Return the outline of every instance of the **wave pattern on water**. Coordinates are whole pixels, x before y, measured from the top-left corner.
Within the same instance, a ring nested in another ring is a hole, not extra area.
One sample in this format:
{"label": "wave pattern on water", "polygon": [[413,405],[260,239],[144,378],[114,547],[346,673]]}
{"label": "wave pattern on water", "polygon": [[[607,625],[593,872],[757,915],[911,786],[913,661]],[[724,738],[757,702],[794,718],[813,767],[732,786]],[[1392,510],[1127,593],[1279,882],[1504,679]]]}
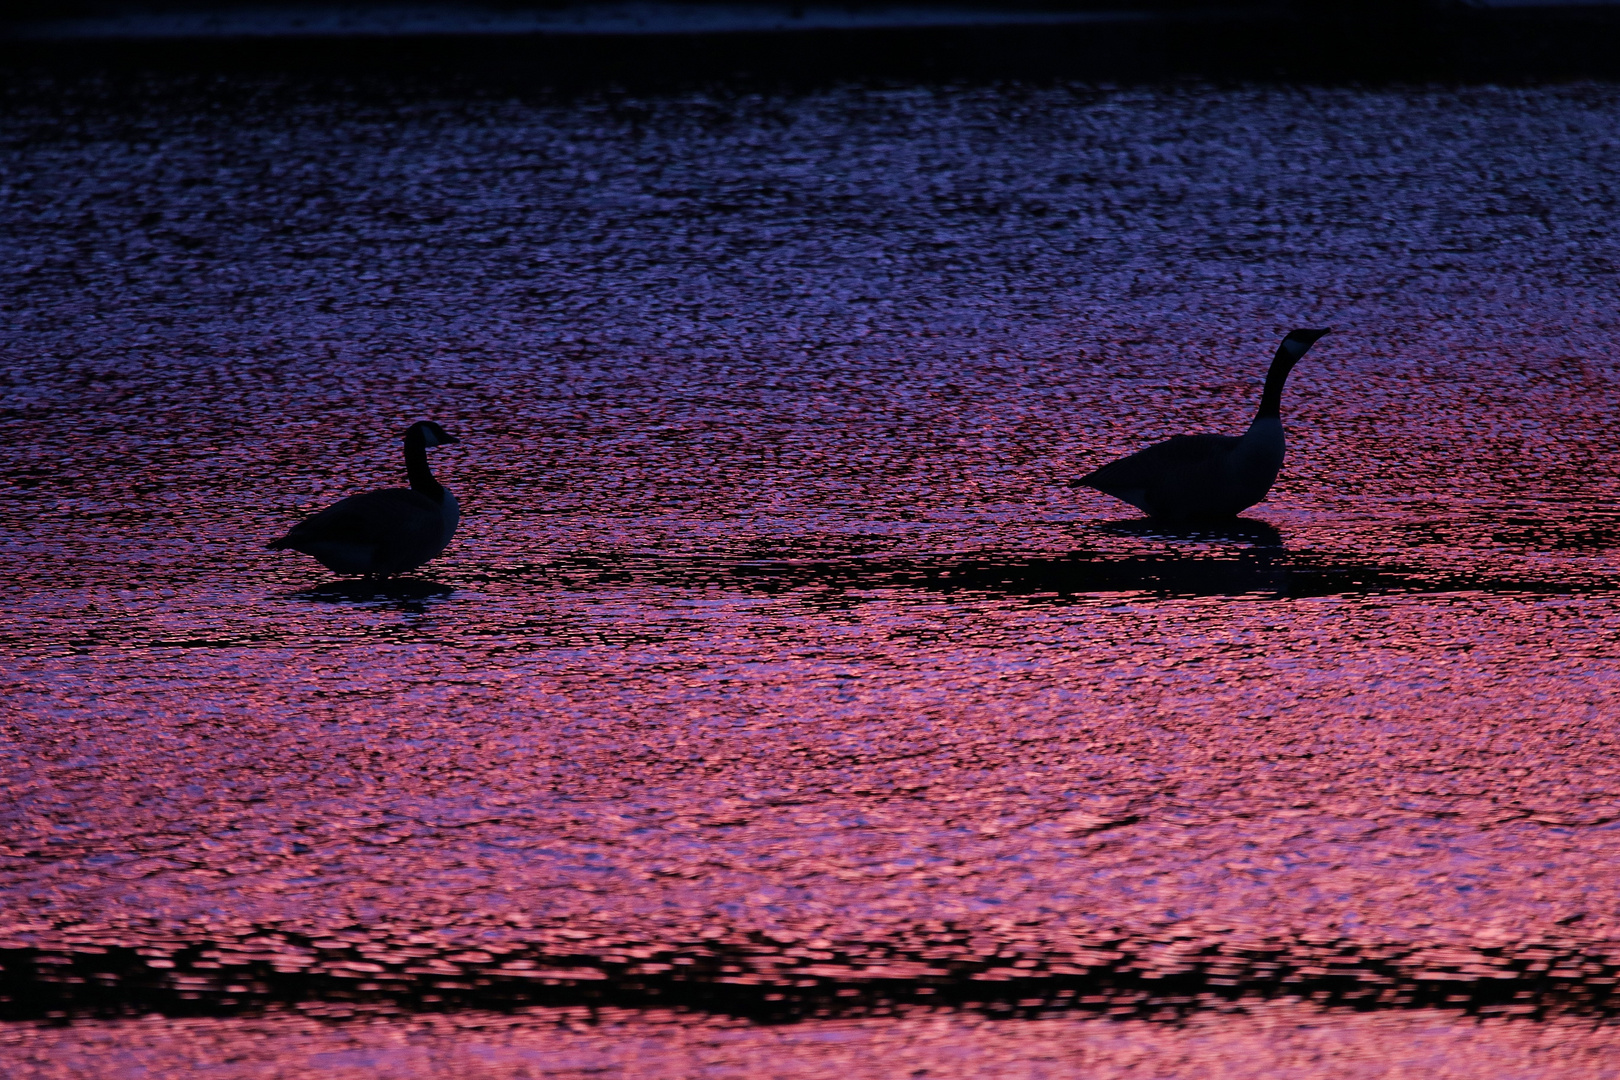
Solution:
{"label": "wave pattern on water", "polygon": [[[1465,89],[848,87],[805,94],[494,98],[441,86],[156,80],[10,83],[0,118],[4,370],[0,372],[0,569],[8,590],[0,754],[0,1010],[13,1019],[51,1014],[681,1005],[770,1019],[937,1003],[1025,1015],[1067,1009],[1186,1015],[1281,995],[1364,1009],[1430,1006],[1494,1015],[1612,1014],[1620,960],[1620,733],[1613,718],[1620,639],[1616,307],[1620,97],[1612,85]],[[1272,498],[1234,529],[1169,535],[1066,483],[1101,461],[1180,430],[1241,430],[1275,340],[1291,325],[1335,325],[1287,389],[1290,459]],[[399,473],[398,431],[426,416],[463,438],[433,460],[467,511],[452,549],[410,583],[345,585],[262,543],[308,510]]]}

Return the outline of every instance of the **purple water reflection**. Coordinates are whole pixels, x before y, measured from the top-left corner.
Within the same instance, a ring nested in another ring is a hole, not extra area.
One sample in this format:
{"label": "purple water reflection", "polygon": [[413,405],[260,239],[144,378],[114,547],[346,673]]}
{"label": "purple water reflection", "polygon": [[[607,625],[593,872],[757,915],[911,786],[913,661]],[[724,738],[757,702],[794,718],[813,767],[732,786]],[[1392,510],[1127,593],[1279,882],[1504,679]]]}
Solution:
{"label": "purple water reflection", "polygon": [[[1392,1025],[1611,1014],[1620,956],[1617,517],[1616,205],[1620,101],[1613,86],[1481,90],[852,88],[793,97],[499,99],[390,85],[13,85],[4,114],[3,569],[9,587],[0,776],[0,1008],[8,1015],[282,1011],[393,1016],[455,1008],[681,1006],[762,1019],[954,1005],[941,1038],[971,1057],[977,1013],[1215,1017],[1277,995],[1387,1011]],[[1296,371],[1283,406],[1292,445],[1284,475],[1249,530],[1173,537],[1118,523],[1121,506],[1063,482],[1120,453],[1181,430],[1241,430],[1278,334],[1296,323],[1339,327]],[[318,567],[260,550],[303,511],[398,477],[397,430],[425,416],[464,438],[434,461],[467,516],[430,579],[388,594],[326,590]],[[94,1026],[134,1055],[182,1053],[184,1022],[260,1039],[246,1019]],[[37,1071],[77,1038],[14,1027],[0,1058]],[[1558,1028],[1523,1021],[1490,1029],[1528,1055]]]}

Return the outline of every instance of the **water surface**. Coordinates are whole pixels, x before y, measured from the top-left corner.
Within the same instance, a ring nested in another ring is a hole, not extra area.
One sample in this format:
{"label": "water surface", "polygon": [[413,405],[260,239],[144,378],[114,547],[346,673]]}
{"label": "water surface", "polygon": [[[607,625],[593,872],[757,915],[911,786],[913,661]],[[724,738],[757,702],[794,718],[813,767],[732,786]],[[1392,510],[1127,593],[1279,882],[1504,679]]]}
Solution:
{"label": "water surface", "polygon": [[[1616,286],[1620,95],[1612,85],[1480,89],[845,87],[804,94],[518,97],[399,82],[12,82],[1,114],[4,700],[0,713],[0,1057],[22,1073],[185,1074],[179,1056],[221,1046],[216,1075],[467,1075],[467,1016],[508,1034],[481,1059],[488,1075],[633,1074],[625,1047],[645,1046],[660,1075],[763,1075],[780,1039],[806,1075],[852,1074],[927,1031],[930,1075],[1078,1075],[1147,1058],[1209,1076],[1215,1037],[1233,1075],[1360,1075],[1299,1033],[1412,1067],[1490,1045],[1534,1075],[1599,1075],[1601,1056],[1546,1058],[1605,1044],[1620,961],[1620,777]],[[1271,499],[1233,529],[1167,534],[1069,480],[1156,437],[1244,426],[1275,342],[1294,325],[1335,326],[1298,367],[1284,401],[1291,455]],[[261,547],[301,515],[349,492],[399,481],[399,432],[432,417],[463,438],[432,459],[466,514],[448,555],[391,589],[335,585],[311,560]],[[509,1048],[538,1038],[553,1056],[580,1015],[600,1021],[565,1070]],[[1038,1032],[1083,1054],[1026,1062]],[[682,1057],[718,1023],[732,1048]],[[375,1038],[429,1049],[376,1059]]]}

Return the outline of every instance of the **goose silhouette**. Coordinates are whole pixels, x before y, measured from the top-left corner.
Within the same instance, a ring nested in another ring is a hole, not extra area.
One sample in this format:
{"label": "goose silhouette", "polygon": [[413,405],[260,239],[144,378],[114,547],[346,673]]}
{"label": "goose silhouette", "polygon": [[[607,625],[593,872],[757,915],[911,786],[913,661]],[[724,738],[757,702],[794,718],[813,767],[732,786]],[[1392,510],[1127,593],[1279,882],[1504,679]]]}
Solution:
{"label": "goose silhouette", "polygon": [[1280,414],[1281,394],[1288,375],[1313,344],[1331,329],[1294,329],[1281,342],[1268,371],[1257,412],[1247,431],[1241,436],[1206,434],[1177,436],[1107,464],[1074,482],[1074,486],[1090,487],[1128,503],[1159,522],[1181,523],[1229,518],[1264,500],[1282,467],[1286,442]]}
{"label": "goose silhouette", "polygon": [[337,574],[386,577],[414,570],[440,554],[447,547],[459,521],[459,505],[455,497],[434,478],[427,461],[426,448],[452,444],[460,441],[435,422],[423,421],[411,425],[404,434],[404,453],[410,487],[382,489],[351,496],[309,517],[266,546],[274,550],[291,549],[311,556]]}

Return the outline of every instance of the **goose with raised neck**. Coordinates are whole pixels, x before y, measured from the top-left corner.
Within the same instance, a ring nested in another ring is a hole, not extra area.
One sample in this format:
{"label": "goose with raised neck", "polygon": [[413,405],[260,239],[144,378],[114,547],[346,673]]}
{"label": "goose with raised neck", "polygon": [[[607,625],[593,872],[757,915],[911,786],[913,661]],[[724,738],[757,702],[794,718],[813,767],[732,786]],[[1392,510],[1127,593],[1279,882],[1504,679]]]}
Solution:
{"label": "goose with raised neck", "polygon": [[448,545],[459,522],[459,505],[454,495],[434,477],[427,460],[427,448],[457,443],[458,439],[435,422],[423,421],[411,425],[404,433],[404,455],[410,487],[381,489],[349,497],[307,518],[267,546],[273,549],[293,549],[309,555],[335,573],[352,576],[387,577],[415,570],[441,553]]}
{"label": "goose with raised neck", "polygon": [[1105,465],[1075,482],[1075,486],[1090,487],[1124,501],[1154,519],[1174,523],[1231,518],[1265,499],[1280,471],[1286,450],[1280,408],[1282,391],[1292,369],[1318,339],[1329,333],[1330,329],[1294,329],[1280,343],[1268,371],[1257,412],[1242,436],[1206,434],[1176,436]]}

